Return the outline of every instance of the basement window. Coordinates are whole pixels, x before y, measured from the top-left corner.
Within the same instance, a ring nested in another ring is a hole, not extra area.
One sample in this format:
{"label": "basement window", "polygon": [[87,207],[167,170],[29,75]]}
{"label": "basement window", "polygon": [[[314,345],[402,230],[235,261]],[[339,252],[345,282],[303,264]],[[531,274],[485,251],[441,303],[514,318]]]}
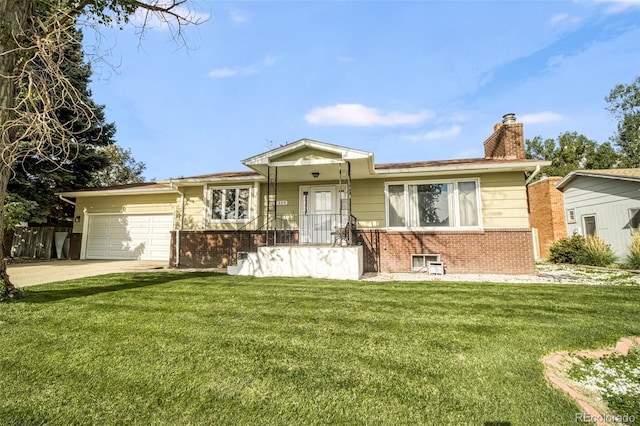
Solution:
{"label": "basement window", "polygon": [[417,271],[427,271],[428,263],[431,262],[440,262],[440,254],[411,254],[411,262],[412,270]]}

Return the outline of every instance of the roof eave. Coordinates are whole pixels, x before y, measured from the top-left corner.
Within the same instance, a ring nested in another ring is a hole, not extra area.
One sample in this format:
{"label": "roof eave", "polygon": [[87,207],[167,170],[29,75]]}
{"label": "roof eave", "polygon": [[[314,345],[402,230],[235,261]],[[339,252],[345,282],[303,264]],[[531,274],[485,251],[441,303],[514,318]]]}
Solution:
{"label": "roof eave", "polygon": [[610,179],[630,181],[636,182],[640,182],[640,178],[630,176],[612,175],[602,174],[585,171],[572,171],[561,180],[555,185],[556,189],[561,190],[577,177],[579,176],[588,177],[592,177]]}
{"label": "roof eave", "polygon": [[373,171],[375,175],[396,175],[401,174],[405,175],[410,174],[439,174],[462,173],[466,174],[477,173],[486,173],[494,171],[534,171],[538,165],[541,167],[550,165],[551,161],[539,161],[535,161],[497,164],[485,164],[453,165],[431,166],[407,168],[397,168],[381,169]]}
{"label": "roof eave", "polygon": [[251,176],[231,176],[223,177],[189,178],[185,178],[173,179],[158,181],[158,183],[169,185],[190,186],[197,186],[201,185],[205,183],[220,182],[231,182],[254,181],[261,181],[265,180],[264,176],[260,175],[255,175]]}
{"label": "roof eave", "polygon": [[111,189],[113,190],[105,189],[100,189],[85,191],[75,191],[54,193],[55,195],[76,198],[107,196],[120,195],[147,195],[169,193],[178,193],[175,189],[168,187],[164,188],[148,189]]}

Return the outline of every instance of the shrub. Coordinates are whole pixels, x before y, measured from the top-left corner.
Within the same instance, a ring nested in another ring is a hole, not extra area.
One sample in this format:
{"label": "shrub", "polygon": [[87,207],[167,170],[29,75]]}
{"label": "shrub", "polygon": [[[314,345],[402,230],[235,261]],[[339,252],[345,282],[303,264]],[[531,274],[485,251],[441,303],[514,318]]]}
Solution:
{"label": "shrub", "polygon": [[628,269],[640,270],[640,232],[637,231],[632,234],[632,240],[629,246],[628,245],[629,252],[626,257],[623,266]]}
{"label": "shrub", "polygon": [[610,245],[606,244],[603,239],[596,235],[597,236],[587,236],[584,246],[578,256],[578,261],[580,264],[593,266],[604,267],[608,266],[614,263],[616,259],[616,257],[611,248]]}
{"label": "shrub", "polygon": [[575,235],[559,239],[550,246],[550,250],[549,261],[556,263],[560,263],[577,264],[581,253],[585,245],[585,239],[580,235]]}

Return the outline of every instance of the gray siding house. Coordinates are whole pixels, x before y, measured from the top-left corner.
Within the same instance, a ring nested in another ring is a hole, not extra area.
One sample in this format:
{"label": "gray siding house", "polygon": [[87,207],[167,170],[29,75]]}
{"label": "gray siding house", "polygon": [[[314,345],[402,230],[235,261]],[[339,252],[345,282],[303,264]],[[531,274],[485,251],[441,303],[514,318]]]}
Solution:
{"label": "gray siding house", "polygon": [[557,184],[556,188],[563,192],[567,234],[598,235],[609,245],[620,258],[626,255],[633,231],[640,231],[640,168],[632,169],[578,170],[570,173]]}

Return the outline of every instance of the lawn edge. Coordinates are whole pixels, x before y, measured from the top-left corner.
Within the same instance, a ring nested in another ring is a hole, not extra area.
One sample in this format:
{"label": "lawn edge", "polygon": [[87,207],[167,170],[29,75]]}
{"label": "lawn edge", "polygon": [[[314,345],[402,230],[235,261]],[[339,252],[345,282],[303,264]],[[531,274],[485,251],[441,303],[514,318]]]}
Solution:
{"label": "lawn edge", "polygon": [[599,359],[614,354],[621,356],[627,356],[631,347],[635,345],[640,345],[640,336],[630,336],[621,338],[614,347],[570,352],[564,351],[552,353],[542,357],[541,361],[545,367],[545,377],[554,388],[558,389],[566,394],[579,405],[582,410],[592,419],[594,424],[598,426],[609,426],[624,425],[620,423],[612,423],[605,420],[614,416],[609,410],[606,404],[597,392],[587,390],[571,379],[566,374],[571,366],[579,362],[577,358],[584,358]]}

